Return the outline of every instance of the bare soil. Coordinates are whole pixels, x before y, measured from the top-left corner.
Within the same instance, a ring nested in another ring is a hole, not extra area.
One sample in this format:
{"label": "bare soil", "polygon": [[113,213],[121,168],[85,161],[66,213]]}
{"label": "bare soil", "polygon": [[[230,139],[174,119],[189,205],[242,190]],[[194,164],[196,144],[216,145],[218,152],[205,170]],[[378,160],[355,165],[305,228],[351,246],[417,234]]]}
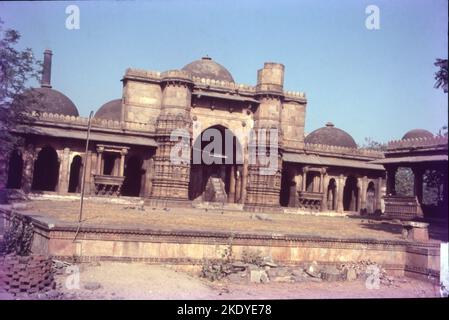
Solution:
{"label": "bare soil", "polygon": [[[261,284],[247,283],[237,284],[224,280],[213,282],[185,272],[176,271],[170,268],[140,263],[102,262],[82,266],[80,270],[80,289],[69,290],[65,288],[68,275],[61,275],[57,277],[59,291],[63,293],[63,299],[156,299],[191,299],[195,300],[210,299],[222,299],[226,300],[241,299],[322,299],[349,298],[412,298],[439,297],[439,288],[431,283],[409,278],[396,278],[393,285],[380,285],[379,289],[368,289],[363,281],[359,280],[348,282],[314,282],[292,283],[271,283]],[[92,290],[84,288],[92,285],[96,284],[99,288]]]}

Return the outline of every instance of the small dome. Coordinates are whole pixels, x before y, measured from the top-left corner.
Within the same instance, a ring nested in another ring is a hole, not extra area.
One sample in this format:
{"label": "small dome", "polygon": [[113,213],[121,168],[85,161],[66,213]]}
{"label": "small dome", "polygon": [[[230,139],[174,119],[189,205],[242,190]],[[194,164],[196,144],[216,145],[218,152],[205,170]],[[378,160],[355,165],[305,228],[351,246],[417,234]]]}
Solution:
{"label": "small dome", "polygon": [[334,127],[332,123],[328,122],[325,127],[320,128],[315,130],[309,134],[305,138],[305,143],[316,144],[321,144],[325,145],[338,146],[350,148],[357,148],[357,145],[351,135],[344,131],[340,129]]}
{"label": "small dome", "polygon": [[33,88],[28,90],[24,92],[24,97],[30,111],[35,111],[51,113],[56,114],[60,114],[72,116],[79,116],[78,110],[75,105],[67,96],[60,92],[54,89],[47,87],[43,87],[39,88]]}
{"label": "small dome", "polygon": [[99,108],[95,114],[95,118],[107,119],[108,120],[121,121],[122,103],[122,99],[114,99],[104,104]]}
{"label": "small dome", "polygon": [[427,130],[423,129],[415,129],[408,131],[402,138],[402,140],[408,139],[423,138],[433,138],[434,136],[432,133]]}
{"label": "small dome", "polygon": [[182,70],[190,72],[194,76],[203,78],[207,78],[219,80],[224,81],[235,82],[231,74],[226,68],[212,60],[210,57],[204,57],[200,60],[197,60],[190,63],[183,67]]}

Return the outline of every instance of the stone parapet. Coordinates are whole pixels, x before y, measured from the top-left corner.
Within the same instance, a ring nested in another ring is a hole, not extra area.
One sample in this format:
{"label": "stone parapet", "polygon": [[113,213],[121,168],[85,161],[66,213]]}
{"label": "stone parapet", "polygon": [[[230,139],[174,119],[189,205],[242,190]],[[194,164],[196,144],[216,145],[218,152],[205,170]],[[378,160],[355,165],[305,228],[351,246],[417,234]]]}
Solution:
{"label": "stone parapet", "polygon": [[[107,129],[122,129],[134,131],[152,131],[154,127],[154,124],[132,122],[128,122],[118,121],[96,118],[92,118],[91,123],[93,127],[99,127]],[[38,114],[34,112],[29,116],[31,117],[30,122],[37,121],[56,123],[73,124],[71,125],[86,126],[87,128],[88,122],[88,117],[78,117],[60,114],[46,113],[46,112]]]}
{"label": "stone parapet", "polygon": [[327,145],[317,144],[305,143],[305,151],[313,151],[318,152],[338,154],[364,157],[376,159],[385,157],[384,156],[382,151],[364,149],[359,149],[337,146],[331,146]]}
{"label": "stone parapet", "polygon": [[434,148],[445,146],[447,149],[448,143],[448,137],[442,136],[436,136],[434,137],[427,137],[395,140],[388,142],[387,150],[409,149],[412,148],[429,148],[436,147]]}

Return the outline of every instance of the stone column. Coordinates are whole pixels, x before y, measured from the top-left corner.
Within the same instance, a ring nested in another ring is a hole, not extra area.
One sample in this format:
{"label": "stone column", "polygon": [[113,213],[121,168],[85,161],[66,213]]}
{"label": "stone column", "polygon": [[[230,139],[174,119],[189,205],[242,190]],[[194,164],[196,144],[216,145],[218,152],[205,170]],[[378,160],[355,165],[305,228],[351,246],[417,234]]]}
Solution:
{"label": "stone column", "polygon": [[103,161],[103,155],[104,147],[97,147],[97,156],[96,173],[98,175],[102,175],[103,173],[102,169],[103,165],[102,163]]}
{"label": "stone column", "polygon": [[234,203],[235,201],[235,196],[236,190],[235,185],[236,181],[235,176],[235,170],[234,165],[231,165],[230,170],[230,184],[229,189],[228,202],[230,203]]}
{"label": "stone column", "polygon": [[306,191],[307,185],[307,176],[308,168],[306,167],[303,168],[302,181],[302,191]]}
{"label": "stone column", "polygon": [[398,168],[395,166],[390,166],[386,168],[387,170],[387,195],[396,195],[395,184],[395,179],[396,173]]}
{"label": "stone column", "polygon": [[322,210],[325,211],[329,210],[328,209],[328,194],[327,190],[328,182],[329,178],[328,178],[327,174],[322,173],[321,176],[321,180],[320,189],[323,194]]}
{"label": "stone column", "polygon": [[241,172],[239,167],[237,167],[236,170],[236,184],[235,199],[234,203],[240,203],[241,195],[241,189],[242,185]]}
{"label": "stone column", "polygon": [[22,177],[22,185],[23,191],[28,194],[31,190],[33,177],[34,163],[35,159],[34,148],[30,143],[24,150],[22,157],[24,165],[24,167]]}
{"label": "stone column", "polygon": [[359,212],[360,212],[362,203],[363,184],[363,182],[361,178],[357,178],[357,199],[356,206],[355,210]]}
{"label": "stone column", "polygon": [[344,210],[343,200],[343,196],[344,186],[346,178],[342,175],[340,175],[337,180],[337,212],[338,212],[342,213]]}
{"label": "stone column", "polygon": [[385,197],[385,190],[384,179],[381,177],[379,177],[378,180],[378,186],[375,191],[376,193],[376,197],[377,201],[375,206],[375,210],[379,209],[380,210],[384,211],[383,198],[384,195]]}
{"label": "stone column", "polygon": [[361,180],[361,207],[360,205],[359,209],[366,209],[366,200],[368,183],[367,176],[363,176],[363,177]]}
{"label": "stone column", "polygon": [[[85,177],[84,186],[85,190],[85,194],[90,194],[91,192],[91,183],[92,177],[91,173],[92,169],[92,151],[88,151],[87,156],[85,153],[83,161],[82,170],[80,173],[81,177],[80,177],[82,182],[83,176]],[[86,173],[84,176],[84,169]]]}
{"label": "stone column", "polygon": [[122,149],[120,153],[120,160],[119,171],[119,175],[120,177],[124,176],[125,161],[125,157],[128,152],[128,150],[126,149]]}
{"label": "stone column", "polygon": [[319,192],[323,192],[324,188],[324,184],[323,177],[324,173],[322,172],[320,172],[320,181],[319,188]]}
{"label": "stone column", "polygon": [[424,171],[423,169],[418,167],[417,167],[412,168],[412,169],[414,176],[414,194],[418,199],[419,203],[422,204],[423,196],[423,175]]}
{"label": "stone column", "polygon": [[241,184],[242,184],[241,190],[241,194],[240,203],[243,204],[246,202],[247,189],[248,175],[248,157],[249,156],[245,155],[244,160],[242,175],[241,181],[242,180]]}
{"label": "stone column", "polygon": [[61,194],[64,194],[68,192],[68,181],[70,169],[70,148],[65,147],[62,151],[60,157],[59,182],[58,180],[57,192]]}

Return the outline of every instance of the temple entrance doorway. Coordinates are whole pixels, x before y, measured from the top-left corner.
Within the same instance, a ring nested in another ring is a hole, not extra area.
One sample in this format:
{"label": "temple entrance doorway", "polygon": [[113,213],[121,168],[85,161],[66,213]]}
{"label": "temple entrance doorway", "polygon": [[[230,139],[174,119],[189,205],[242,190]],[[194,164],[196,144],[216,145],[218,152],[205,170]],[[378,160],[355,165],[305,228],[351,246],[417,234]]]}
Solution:
{"label": "temple entrance doorway", "polygon": [[242,192],[242,176],[243,162],[241,146],[239,142],[232,132],[223,126],[218,125],[210,127],[202,132],[196,139],[192,147],[190,180],[189,185],[189,199],[216,202],[222,201],[232,203],[240,203]]}

